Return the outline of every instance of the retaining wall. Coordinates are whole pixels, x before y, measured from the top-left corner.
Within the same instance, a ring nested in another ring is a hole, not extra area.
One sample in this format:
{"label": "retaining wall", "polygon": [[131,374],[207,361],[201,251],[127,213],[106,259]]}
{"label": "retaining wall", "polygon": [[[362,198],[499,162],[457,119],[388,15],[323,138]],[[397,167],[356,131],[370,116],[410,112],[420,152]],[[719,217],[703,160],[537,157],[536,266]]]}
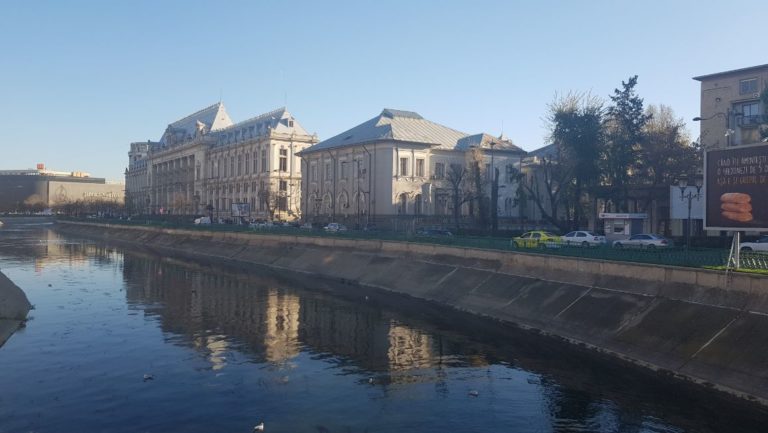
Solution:
{"label": "retaining wall", "polygon": [[0,346],[2,346],[26,318],[31,306],[24,292],[0,271]]}
{"label": "retaining wall", "polygon": [[67,233],[143,245],[180,256],[224,260],[242,266],[257,264],[288,271],[320,276],[405,294],[470,312],[514,323],[590,347],[650,368],[664,370],[683,378],[710,385],[731,393],[768,404],[768,278],[746,274],[730,274],[714,271],[511,252],[373,240],[165,229],[66,222],[59,229]]}

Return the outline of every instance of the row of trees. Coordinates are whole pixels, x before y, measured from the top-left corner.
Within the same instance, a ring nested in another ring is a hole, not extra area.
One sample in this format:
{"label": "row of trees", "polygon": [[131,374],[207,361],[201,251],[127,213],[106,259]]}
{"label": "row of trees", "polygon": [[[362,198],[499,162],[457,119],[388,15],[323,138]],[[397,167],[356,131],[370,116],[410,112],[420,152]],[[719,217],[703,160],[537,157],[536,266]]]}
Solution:
{"label": "row of trees", "polygon": [[584,199],[587,194],[603,198],[615,211],[624,212],[629,210],[628,190],[645,191],[641,207],[646,210],[653,199],[654,187],[672,184],[680,175],[693,175],[701,165],[701,155],[698,143],[691,142],[682,119],[675,117],[672,109],[664,105],[644,107],[643,100],[636,94],[637,76],[632,76],[610,95],[610,104],[606,105],[604,100],[588,93],[571,93],[558,97],[549,105],[547,120],[550,127],[550,138],[553,148],[549,154],[541,155],[537,164],[527,176],[520,174],[522,200],[530,199],[540,211],[544,219],[564,231],[577,228],[587,211]]}

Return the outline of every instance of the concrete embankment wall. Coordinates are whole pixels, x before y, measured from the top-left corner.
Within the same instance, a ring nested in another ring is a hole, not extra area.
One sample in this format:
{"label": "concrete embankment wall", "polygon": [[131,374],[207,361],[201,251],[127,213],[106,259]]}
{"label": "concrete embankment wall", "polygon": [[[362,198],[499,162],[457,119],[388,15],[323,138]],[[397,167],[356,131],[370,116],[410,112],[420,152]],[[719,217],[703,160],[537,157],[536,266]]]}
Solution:
{"label": "concrete embankment wall", "polygon": [[533,254],[384,241],[239,233],[229,233],[64,223],[59,230],[72,234],[143,245],[180,256],[226,261],[243,267],[251,263],[312,275],[317,275],[413,296],[477,314],[515,323],[588,346],[646,367],[658,369],[768,404],[768,278],[745,274],[728,274],[712,271],[550,256]]}
{"label": "concrete embankment wall", "polygon": [[31,306],[24,292],[2,273],[0,271],[0,345],[1,347],[19,326],[20,322],[25,320]]}

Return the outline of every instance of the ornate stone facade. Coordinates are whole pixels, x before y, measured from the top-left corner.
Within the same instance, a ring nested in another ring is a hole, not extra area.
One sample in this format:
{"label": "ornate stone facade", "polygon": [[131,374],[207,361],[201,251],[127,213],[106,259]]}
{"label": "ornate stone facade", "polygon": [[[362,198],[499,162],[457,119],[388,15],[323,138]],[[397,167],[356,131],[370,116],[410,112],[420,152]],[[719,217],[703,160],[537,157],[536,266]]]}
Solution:
{"label": "ornate stone facade", "polygon": [[217,103],[169,125],[159,141],[132,143],[126,175],[126,194],[129,210],[135,214],[210,215],[216,218],[227,218],[239,216],[254,219],[294,220],[300,217],[300,189],[301,175],[299,159],[295,154],[318,141],[316,136],[308,134],[285,108],[272,111],[238,123],[232,123],[222,103]]}

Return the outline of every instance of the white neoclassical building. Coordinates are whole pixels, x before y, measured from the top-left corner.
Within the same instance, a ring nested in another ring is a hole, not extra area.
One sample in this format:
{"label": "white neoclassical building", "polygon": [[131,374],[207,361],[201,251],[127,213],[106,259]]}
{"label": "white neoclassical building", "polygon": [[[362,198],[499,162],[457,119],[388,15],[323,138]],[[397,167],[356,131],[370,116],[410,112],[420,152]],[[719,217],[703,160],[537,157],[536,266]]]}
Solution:
{"label": "white neoclassical building", "polygon": [[126,198],[129,211],[136,213],[199,215],[210,213],[223,218],[238,214],[251,218],[291,220],[300,218],[301,180],[300,160],[295,154],[318,141],[316,135],[310,135],[284,107],[238,123],[232,122],[223,104],[219,102],[170,124],[158,142],[153,141],[132,143],[126,173]]}
{"label": "white neoclassical building", "polygon": [[428,221],[449,220],[455,204],[459,203],[461,216],[477,214],[477,200],[453,200],[456,189],[452,187],[455,172],[462,171],[467,178],[460,189],[472,196],[470,170],[456,170],[470,167],[473,160],[485,179],[473,183],[483,187],[482,194],[490,198],[490,174],[495,167],[499,172],[498,200],[495,207],[498,216],[517,216],[514,199],[516,192],[515,176],[525,152],[503,136],[498,138],[485,134],[470,135],[427,120],[415,112],[385,109],[378,116],[333,137],[307,148],[299,153],[302,160],[302,212],[309,221],[339,221],[354,225],[365,226],[372,223],[384,223],[388,220],[421,219]]}

